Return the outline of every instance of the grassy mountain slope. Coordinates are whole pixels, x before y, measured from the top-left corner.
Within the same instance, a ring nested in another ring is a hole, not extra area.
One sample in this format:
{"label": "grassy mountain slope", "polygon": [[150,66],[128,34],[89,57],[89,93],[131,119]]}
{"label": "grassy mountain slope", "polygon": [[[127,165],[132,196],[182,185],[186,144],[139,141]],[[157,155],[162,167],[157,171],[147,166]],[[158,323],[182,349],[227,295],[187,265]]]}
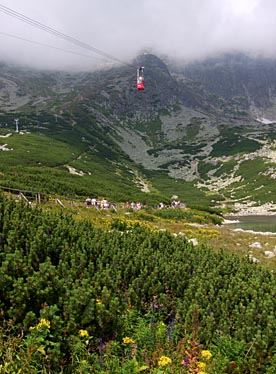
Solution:
{"label": "grassy mountain slope", "polygon": [[16,133],[9,127],[1,128],[2,137],[0,141],[5,147],[6,151],[1,151],[1,184],[6,186],[43,192],[70,195],[107,195],[111,198],[121,199],[126,196],[130,197],[139,196],[139,189],[136,185],[134,175],[135,166],[119,148],[106,134],[104,130],[88,116],[80,119],[71,115],[56,119],[53,115],[48,119],[42,112],[38,117],[31,113],[25,116],[24,123],[20,124],[21,133]]}
{"label": "grassy mountain slope", "polygon": [[[177,195],[189,204],[200,201],[203,205],[221,205],[221,201],[232,207],[239,200],[257,204],[270,201],[274,190],[274,94],[274,62],[238,56],[228,56],[180,67],[172,64],[167,65],[154,55],[143,55],[138,57],[136,63],[145,66],[146,88],[143,93],[135,90],[135,70],[128,67],[118,67],[97,72],[72,74],[67,73],[30,71],[0,65],[0,123],[1,167],[0,184],[11,187],[38,190],[42,192],[76,195],[107,195],[110,199],[169,200],[172,195]],[[20,133],[15,133],[14,118],[19,118]]]}

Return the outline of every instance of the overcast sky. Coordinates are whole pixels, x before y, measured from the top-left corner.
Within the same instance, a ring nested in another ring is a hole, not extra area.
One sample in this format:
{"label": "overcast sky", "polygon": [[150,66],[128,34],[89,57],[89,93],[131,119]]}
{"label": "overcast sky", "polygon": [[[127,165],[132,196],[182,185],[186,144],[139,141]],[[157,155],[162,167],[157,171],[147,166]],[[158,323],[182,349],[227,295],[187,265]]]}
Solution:
{"label": "overcast sky", "polygon": [[[6,14],[1,11],[1,6],[7,7],[67,35],[75,38],[115,57],[126,62],[131,60],[137,54],[145,50],[175,58],[187,60],[196,59],[220,52],[238,50],[270,56],[276,56],[276,0],[105,0],[0,0],[0,59],[45,68],[75,68],[88,69],[98,63],[103,57],[49,34]],[[91,56],[87,58],[44,46],[40,46],[17,38],[17,37],[37,42]]]}

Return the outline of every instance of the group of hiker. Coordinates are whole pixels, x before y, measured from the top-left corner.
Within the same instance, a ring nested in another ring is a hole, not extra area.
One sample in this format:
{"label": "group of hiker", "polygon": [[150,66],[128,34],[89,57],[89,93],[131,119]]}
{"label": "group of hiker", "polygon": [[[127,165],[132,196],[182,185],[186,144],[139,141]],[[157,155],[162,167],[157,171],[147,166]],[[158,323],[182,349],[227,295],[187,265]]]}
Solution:
{"label": "group of hiker", "polygon": [[86,205],[87,208],[93,207],[99,209],[109,209],[111,207],[111,203],[105,198],[99,200],[95,198],[91,198],[89,197],[85,199]]}
{"label": "group of hiker", "polygon": [[[87,197],[85,201],[87,209],[88,208],[105,209],[109,209],[111,208],[116,209],[119,207],[118,204],[114,204],[110,202],[105,198],[100,199]],[[128,209],[139,210],[145,206],[145,205],[141,203],[142,202],[128,202],[120,204],[120,208],[124,208]],[[178,201],[173,200],[170,205],[164,204],[166,203],[160,202],[157,206],[157,208],[160,209],[171,207],[175,208],[178,207],[182,208],[186,205]],[[147,207],[149,205],[147,204],[146,204]]]}

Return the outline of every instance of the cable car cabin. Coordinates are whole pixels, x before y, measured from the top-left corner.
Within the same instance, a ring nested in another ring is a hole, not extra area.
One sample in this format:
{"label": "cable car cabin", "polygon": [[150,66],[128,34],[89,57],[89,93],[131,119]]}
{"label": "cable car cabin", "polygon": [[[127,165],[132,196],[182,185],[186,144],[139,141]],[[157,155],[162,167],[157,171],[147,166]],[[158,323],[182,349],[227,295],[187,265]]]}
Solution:
{"label": "cable car cabin", "polygon": [[144,67],[139,67],[141,68],[137,68],[137,75],[136,86],[137,90],[144,90],[144,75],[143,70],[144,72]]}

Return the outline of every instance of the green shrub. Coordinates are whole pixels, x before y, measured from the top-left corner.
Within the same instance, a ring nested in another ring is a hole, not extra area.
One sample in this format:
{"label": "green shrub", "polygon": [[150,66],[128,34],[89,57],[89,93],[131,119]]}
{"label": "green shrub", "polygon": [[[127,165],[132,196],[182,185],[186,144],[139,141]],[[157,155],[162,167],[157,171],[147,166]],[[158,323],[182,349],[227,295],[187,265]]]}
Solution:
{"label": "green shrub", "polygon": [[[89,221],[77,221],[70,215],[42,211],[12,200],[1,198],[0,203],[0,317],[0,352],[2,372],[55,373],[86,373],[90,372],[128,374],[143,371],[153,373],[184,373],[204,367],[206,373],[230,372],[233,368],[240,373],[253,373],[270,372],[275,365],[272,353],[275,349],[276,317],[276,280],[275,275],[243,259],[228,255],[223,252],[217,253],[203,246],[195,247],[181,237],[175,237],[167,232],[154,232],[135,220],[128,231],[128,219],[122,231],[121,221],[114,221],[113,229],[108,231],[95,228]],[[206,362],[200,357],[202,352],[209,349],[212,353],[212,360]],[[168,210],[168,214],[182,215],[186,211]],[[188,211],[195,216],[198,211]]]}

